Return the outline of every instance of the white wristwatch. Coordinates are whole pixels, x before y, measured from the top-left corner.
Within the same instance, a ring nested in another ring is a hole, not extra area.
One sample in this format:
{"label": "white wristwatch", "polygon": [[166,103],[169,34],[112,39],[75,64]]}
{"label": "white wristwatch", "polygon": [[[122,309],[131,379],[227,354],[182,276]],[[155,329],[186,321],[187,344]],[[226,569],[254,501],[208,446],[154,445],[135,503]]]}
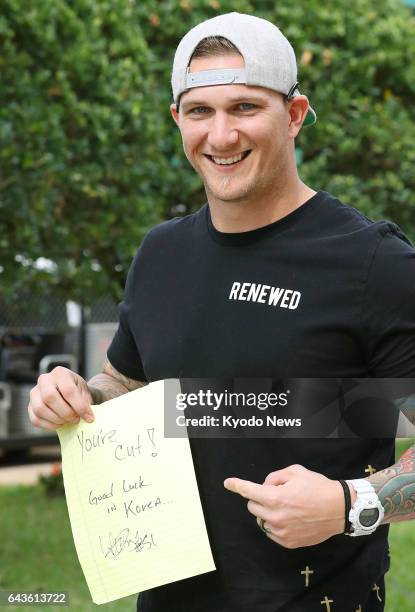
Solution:
{"label": "white wristwatch", "polygon": [[374,532],[384,517],[384,511],[381,503],[373,487],[369,481],[365,479],[358,479],[354,480],[347,480],[346,482],[351,484],[357,493],[357,497],[355,502],[349,513],[349,519],[353,532],[346,535],[355,536],[369,535]]}

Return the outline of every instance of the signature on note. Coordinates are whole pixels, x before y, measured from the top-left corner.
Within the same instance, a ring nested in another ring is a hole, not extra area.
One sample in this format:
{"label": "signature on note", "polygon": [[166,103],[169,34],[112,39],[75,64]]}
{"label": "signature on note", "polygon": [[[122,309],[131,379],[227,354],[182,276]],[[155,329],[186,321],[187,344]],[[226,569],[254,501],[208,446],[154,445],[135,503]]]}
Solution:
{"label": "signature on note", "polygon": [[104,542],[100,535],[99,537],[101,550],[105,558],[117,559],[122,552],[140,552],[147,551],[156,546],[156,545],[153,533],[148,533],[141,535],[137,530],[134,534],[130,533],[130,528],[124,528],[119,534],[115,536],[110,532],[107,537],[107,542]]}

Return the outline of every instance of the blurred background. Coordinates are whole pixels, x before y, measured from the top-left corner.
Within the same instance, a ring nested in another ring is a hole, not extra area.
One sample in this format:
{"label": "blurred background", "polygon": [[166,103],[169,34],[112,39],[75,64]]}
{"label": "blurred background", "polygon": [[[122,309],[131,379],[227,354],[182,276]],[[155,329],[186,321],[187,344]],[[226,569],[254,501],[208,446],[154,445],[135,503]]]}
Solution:
{"label": "blurred background", "polygon": [[[62,363],[88,378],[99,370],[117,322],[116,304],[120,300],[129,264],[145,233],[158,222],[195,211],[206,201],[203,186],[182,153],[181,138],[169,114],[171,65],[177,41],[194,25],[207,18],[230,11],[246,12],[272,20],[292,42],[297,55],[301,91],[308,95],[319,117],[317,125],[300,133],[296,150],[300,176],[315,189],[330,191],[374,220],[387,218],[398,224],[410,239],[415,240],[415,104],[415,0],[278,0],[0,0],[0,523],[3,535],[0,551],[0,589],[68,590],[73,608],[86,611],[94,608],[76,557],[62,490],[59,449],[56,434],[44,434],[30,425],[27,416],[28,393],[39,375]],[[392,569],[388,577],[388,612],[413,612],[414,602],[415,523],[400,523],[391,527]],[[133,610],[135,597],[102,606],[109,610]],[[401,440],[396,447],[398,458],[412,440]]]}

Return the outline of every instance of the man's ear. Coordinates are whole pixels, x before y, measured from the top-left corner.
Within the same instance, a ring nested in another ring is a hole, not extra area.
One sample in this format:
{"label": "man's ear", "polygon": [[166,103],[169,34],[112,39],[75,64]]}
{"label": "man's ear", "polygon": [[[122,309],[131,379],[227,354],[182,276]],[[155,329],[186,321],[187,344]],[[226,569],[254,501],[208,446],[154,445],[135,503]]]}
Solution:
{"label": "man's ear", "polygon": [[174,103],[170,105],[170,111],[173,118],[173,119],[178,127],[179,127],[179,112],[178,112],[176,103]]}
{"label": "man's ear", "polygon": [[289,130],[289,135],[294,139],[298,134],[306,117],[309,106],[308,98],[304,95],[296,96],[289,101],[289,113],[290,117]]}

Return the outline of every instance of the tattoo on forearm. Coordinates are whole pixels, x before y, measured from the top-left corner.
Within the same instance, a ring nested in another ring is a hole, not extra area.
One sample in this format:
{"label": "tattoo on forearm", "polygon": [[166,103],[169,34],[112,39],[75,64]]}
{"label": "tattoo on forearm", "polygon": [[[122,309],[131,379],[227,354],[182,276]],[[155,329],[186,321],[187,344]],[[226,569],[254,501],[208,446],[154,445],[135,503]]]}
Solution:
{"label": "tattoo on forearm", "polygon": [[93,377],[88,383],[93,399],[94,403],[98,404],[108,400],[113,399],[128,392],[140,388],[146,384],[143,382],[128,378],[116,370],[107,359],[103,367],[103,372]]}
{"label": "tattoo on forearm", "polygon": [[93,397],[94,403],[99,404],[124,394],[128,391],[123,385],[112,379],[107,374],[98,374],[91,379],[88,383],[88,386]]}
{"label": "tattoo on forearm", "polygon": [[374,474],[368,479],[374,487],[384,508],[385,513],[384,522],[396,522],[402,520],[415,519],[415,445],[413,445],[401,456],[397,463],[392,466]]}

